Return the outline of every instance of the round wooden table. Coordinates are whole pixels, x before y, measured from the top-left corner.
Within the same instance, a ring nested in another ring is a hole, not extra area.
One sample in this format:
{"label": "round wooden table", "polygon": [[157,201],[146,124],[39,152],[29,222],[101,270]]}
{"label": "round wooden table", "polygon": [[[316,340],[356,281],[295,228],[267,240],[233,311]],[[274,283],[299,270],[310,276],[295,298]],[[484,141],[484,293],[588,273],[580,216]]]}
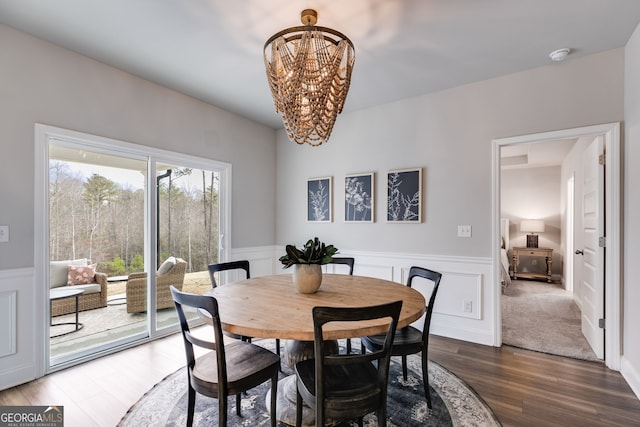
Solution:
{"label": "round wooden table", "polygon": [[[306,353],[286,356],[291,360],[300,360],[311,352],[314,338],[312,308],[318,306],[349,307],[371,306],[403,300],[398,328],[404,327],[419,319],[425,312],[425,300],[421,293],[407,286],[386,280],[368,277],[330,274],[323,274],[322,284],[318,292],[311,294],[296,293],[290,274],[257,277],[220,286],[204,293],[215,297],[218,301],[222,328],[229,333],[258,338],[274,338],[312,342],[305,346],[290,346],[285,343],[285,352],[298,351]],[[388,319],[343,323],[333,322],[325,326],[325,339],[333,340],[385,333],[388,326]],[[295,375],[281,380],[279,384],[277,416],[279,420],[291,425],[295,423]],[[303,411],[303,423],[312,425],[313,413],[309,408]]]}
{"label": "round wooden table", "polygon": [[[421,293],[407,286],[386,280],[368,277],[331,274],[323,274],[322,284],[318,292],[311,294],[300,294],[295,291],[291,275],[285,274],[252,278],[219,286],[205,293],[218,299],[222,329],[234,334],[262,338],[273,338],[310,341],[314,340],[312,308],[316,306],[351,307],[372,306],[402,300],[403,304],[397,328],[402,328],[419,319],[425,311],[425,300]],[[387,321],[354,322],[347,326],[336,323],[327,325],[325,339],[352,338],[386,332]]]}

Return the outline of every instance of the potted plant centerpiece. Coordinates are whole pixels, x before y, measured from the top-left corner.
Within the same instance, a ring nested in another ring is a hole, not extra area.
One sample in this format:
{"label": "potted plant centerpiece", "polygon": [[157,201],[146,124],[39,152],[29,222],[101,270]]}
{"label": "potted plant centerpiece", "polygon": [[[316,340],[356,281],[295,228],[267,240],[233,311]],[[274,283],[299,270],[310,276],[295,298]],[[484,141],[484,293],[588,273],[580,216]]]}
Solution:
{"label": "potted plant centerpiece", "polygon": [[302,249],[298,249],[295,245],[286,245],[286,254],[278,259],[283,264],[283,268],[288,268],[294,265],[293,281],[298,293],[315,293],[319,288],[322,282],[322,274],[321,265],[332,262],[332,256],[339,250],[332,245],[326,245],[316,237],[313,239],[309,239]]}

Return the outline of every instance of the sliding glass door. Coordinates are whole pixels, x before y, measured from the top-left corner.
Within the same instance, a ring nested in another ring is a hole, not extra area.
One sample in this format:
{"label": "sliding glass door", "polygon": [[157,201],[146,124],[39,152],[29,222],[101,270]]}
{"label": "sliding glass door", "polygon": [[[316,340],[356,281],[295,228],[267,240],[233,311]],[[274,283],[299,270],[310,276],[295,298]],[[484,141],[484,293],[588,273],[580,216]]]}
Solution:
{"label": "sliding glass door", "polygon": [[159,330],[175,326],[178,322],[168,286],[173,286],[182,291],[198,294],[202,294],[211,288],[207,265],[219,261],[220,215],[219,203],[221,172],[214,170],[207,170],[189,167],[176,163],[157,163],[156,185],[157,211],[157,251],[155,285],[157,302],[156,323]]}
{"label": "sliding glass door", "polygon": [[68,365],[138,341],[151,339],[178,330],[178,324],[169,290],[170,286],[200,295],[211,288],[206,265],[220,259],[222,237],[228,225],[221,207],[228,193],[230,172],[227,164],[147,148],[83,134],[82,140],[54,127],[54,132],[45,135],[48,172],[46,199],[46,227],[48,279],[46,295],[49,304],[48,329],[49,367]]}

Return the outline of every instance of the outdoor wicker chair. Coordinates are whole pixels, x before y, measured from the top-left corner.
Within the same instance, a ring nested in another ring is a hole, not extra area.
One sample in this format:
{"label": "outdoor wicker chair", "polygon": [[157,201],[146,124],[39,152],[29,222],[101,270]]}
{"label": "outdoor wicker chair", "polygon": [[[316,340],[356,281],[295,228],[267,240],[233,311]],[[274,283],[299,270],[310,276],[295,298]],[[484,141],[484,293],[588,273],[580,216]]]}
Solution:
{"label": "outdoor wicker chair", "polygon": [[[182,291],[187,263],[182,261],[176,261],[165,274],[157,274],[156,279],[157,309],[170,308],[174,307],[173,299],[170,290],[171,285]],[[147,309],[147,272],[130,274],[126,286],[126,297],[127,313],[132,313],[145,312]],[[162,272],[162,265],[158,271]]]}

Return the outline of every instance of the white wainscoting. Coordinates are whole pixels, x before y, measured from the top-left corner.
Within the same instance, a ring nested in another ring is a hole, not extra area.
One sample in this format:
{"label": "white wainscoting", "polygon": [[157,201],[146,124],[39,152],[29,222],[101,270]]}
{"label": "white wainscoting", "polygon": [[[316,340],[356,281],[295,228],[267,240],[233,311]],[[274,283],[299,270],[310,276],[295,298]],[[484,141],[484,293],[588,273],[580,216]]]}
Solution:
{"label": "white wainscoting", "polygon": [[[354,275],[369,276],[393,281],[404,284],[411,266],[418,266],[441,272],[443,276],[436,301],[431,326],[431,333],[448,337],[486,345],[494,345],[493,311],[494,292],[501,291],[493,277],[493,263],[491,258],[443,256],[399,253],[359,252],[349,252],[341,251],[339,256],[355,258]],[[285,253],[284,246],[234,249],[232,255],[233,260],[244,259],[250,260],[252,277],[274,274],[291,274],[290,270],[284,270],[278,260],[279,256]],[[323,267],[325,272],[337,272],[341,266],[329,265]],[[415,288],[422,292],[430,290],[425,284],[415,283]],[[465,302],[471,307],[471,311],[465,311]],[[420,320],[414,325],[421,326]]]}
{"label": "white wainscoting", "polygon": [[[491,258],[456,257],[398,253],[350,252],[341,251],[340,256],[355,257],[354,275],[369,276],[404,283],[411,266],[420,266],[444,273],[435,305],[431,326],[431,333],[438,335],[486,345],[494,345],[492,304],[494,293],[500,290],[493,277],[493,264]],[[43,369],[38,367],[38,361],[44,359],[40,353],[45,349],[44,343],[35,342],[42,334],[38,333],[37,326],[43,322],[44,314],[38,315],[36,307],[45,307],[46,301],[37,304],[35,294],[35,272],[33,268],[0,271],[0,348],[0,390],[35,379]],[[290,270],[283,269],[278,259],[284,252],[284,246],[269,246],[265,247],[232,249],[232,260],[246,259],[250,261],[252,277],[276,274],[291,274]],[[326,265],[325,272],[337,272],[340,266]],[[471,311],[465,313],[465,301],[470,301]],[[415,283],[416,289],[425,291],[420,284]],[[229,276],[227,280],[234,280],[235,276]]]}
{"label": "white wainscoting", "polygon": [[12,291],[0,292],[0,358],[10,356],[16,354],[17,332],[17,324],[16,313],[17,309],[16,304],[16,299],[17,291]]}
{"label": "white wainscoting", "polygon": [[35,315],[34,272],[32,268],[0,270],[0,388],[2,390],[31,380],[36,377],[36,349],[35,340],[36,332],[35,328],[37,316]]}

